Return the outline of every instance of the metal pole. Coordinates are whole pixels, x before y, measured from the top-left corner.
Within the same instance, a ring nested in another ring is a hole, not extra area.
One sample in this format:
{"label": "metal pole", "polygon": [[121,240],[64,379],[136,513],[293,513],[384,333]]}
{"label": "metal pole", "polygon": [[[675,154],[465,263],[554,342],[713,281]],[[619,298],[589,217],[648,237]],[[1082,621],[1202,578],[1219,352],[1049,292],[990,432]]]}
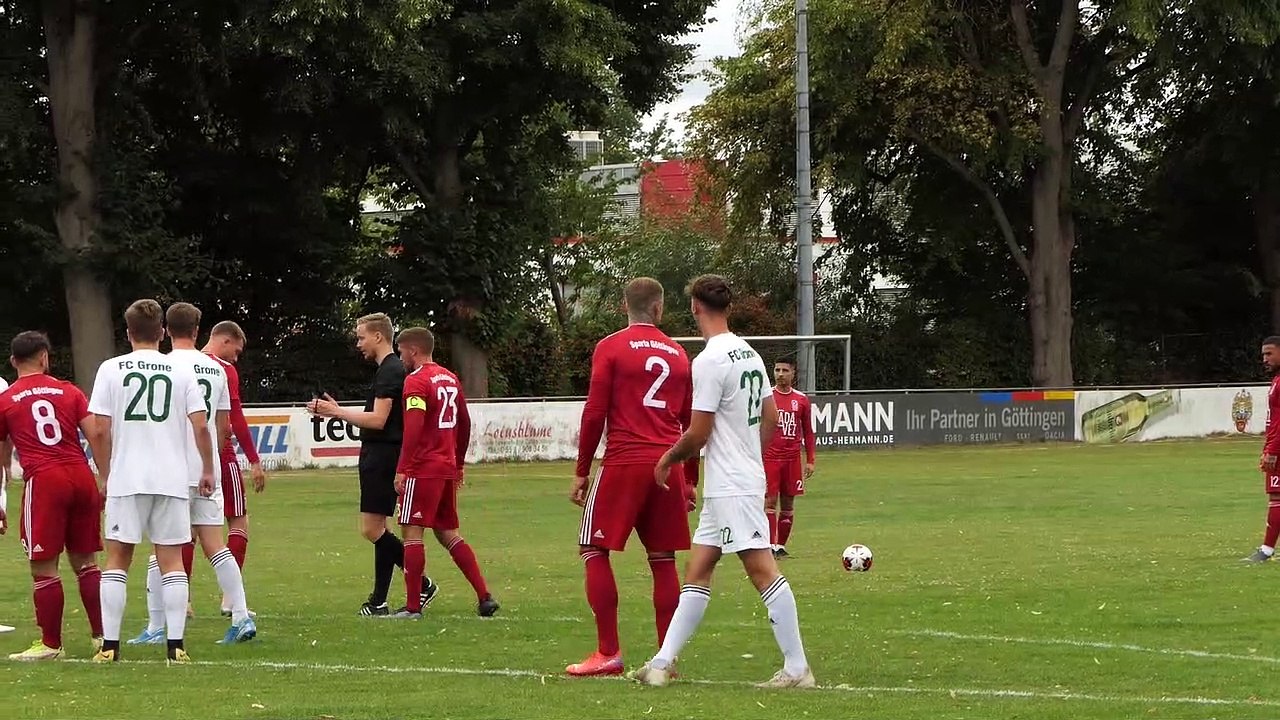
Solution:
{"label": "metal pole", "polygon": [[[797,184],[796,205],[797,286],[797,335],[814,335],[814,312],[811,161],[810,152],[810,127],[807,20],[808,0],[796,0],[796,180]],[[799,348],[798,365],[800,386],[803,391],[814,392],[816,385],[813,342],[802,341]]]}
{"label": "metal pole", "polygon": [[843,342],[844,348],[844,389],[847,393],[852,390],[851,385],[851,337],[846,337]]}

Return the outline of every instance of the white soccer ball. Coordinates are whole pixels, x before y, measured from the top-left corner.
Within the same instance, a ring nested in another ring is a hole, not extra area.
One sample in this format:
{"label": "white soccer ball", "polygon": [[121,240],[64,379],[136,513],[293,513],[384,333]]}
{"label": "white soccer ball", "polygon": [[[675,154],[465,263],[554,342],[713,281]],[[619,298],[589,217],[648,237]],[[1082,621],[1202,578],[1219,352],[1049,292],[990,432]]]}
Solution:
{"label": "white soccer ball", "polygon": [[854,544],[847,547],[842,554],[842,563],[845,570],[853,572],[863,572],[871,570],[873,562],[873,555],[871,550],[864,545],[858,544]]}

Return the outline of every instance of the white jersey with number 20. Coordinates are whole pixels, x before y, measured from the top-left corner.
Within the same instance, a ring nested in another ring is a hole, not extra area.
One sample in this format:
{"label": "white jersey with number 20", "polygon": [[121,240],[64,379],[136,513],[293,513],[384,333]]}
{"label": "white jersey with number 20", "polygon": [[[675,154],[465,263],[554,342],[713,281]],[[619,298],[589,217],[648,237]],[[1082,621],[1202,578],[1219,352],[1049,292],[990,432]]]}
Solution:
{"label": "white jersey with number 20", "polygon": [[107,496],[158,495],[187,499],[193,475],[197,484],[203,467],[190,467],[186,449],[195,442],[189,414],[206,411],[205,398],[190,363],[180,362],[155,350],[140,350],[105,361],[98,369],[89,405],[90,413],[111,418],[111,457]]}
{"label": "white jersey with number 20", "polygon": [[692,410],[715,413],[713,430],[705,448],[704,497],[765,496],[766,478],[763,466],[760,429],[763,400],[773,395],[763,361],[749,344],[733,333],[723,333],[709,339],[703,351],[692,362],[693,395]]}

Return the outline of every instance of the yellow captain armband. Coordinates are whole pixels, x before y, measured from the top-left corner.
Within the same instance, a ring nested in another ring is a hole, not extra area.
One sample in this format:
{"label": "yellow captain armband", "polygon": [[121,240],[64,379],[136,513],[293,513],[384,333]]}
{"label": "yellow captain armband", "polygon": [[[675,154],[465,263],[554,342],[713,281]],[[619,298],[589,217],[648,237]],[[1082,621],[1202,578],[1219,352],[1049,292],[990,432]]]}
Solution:
{"label": "yellow captain armband", "polygon": [[417,396],[411,396],[406,399],[405,410],[419,410],[426,411],[427,408],[426,403],[424,398]]}

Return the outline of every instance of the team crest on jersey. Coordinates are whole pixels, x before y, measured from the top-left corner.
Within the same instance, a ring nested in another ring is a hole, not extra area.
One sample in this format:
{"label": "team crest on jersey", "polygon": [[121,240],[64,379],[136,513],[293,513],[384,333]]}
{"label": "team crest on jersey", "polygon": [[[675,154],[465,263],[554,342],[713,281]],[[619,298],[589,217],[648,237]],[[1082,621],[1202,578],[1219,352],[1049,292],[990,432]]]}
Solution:
{"label": "team crest on jersey", "polygon": [[1251,394],[1246,390],[1242,390],[1233,397],[1231,408],[1231,413],[1234,424],[1238,432],[1245,432],[1247,425],[1253,414],[1253,402]]}
{"label": "team crest on jersey", "polygon": [[792,398],[791,403],[791,407],[792,411],[797,411],[798,409],[798,400]]}

